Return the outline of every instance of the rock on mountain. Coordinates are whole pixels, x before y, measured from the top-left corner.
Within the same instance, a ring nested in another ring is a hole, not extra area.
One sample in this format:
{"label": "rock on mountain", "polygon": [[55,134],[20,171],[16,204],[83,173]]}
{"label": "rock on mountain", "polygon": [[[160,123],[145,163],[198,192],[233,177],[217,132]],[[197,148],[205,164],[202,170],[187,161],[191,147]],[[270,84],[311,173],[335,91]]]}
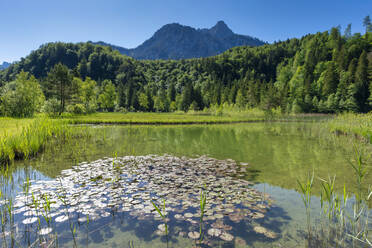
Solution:
{"label": "rock on mountain", "polygon": [[136,59],[182,59],[204,57],[216,55],[236,46],[259,46],[265,44],[265,42],[250,36],[235,34],[223,21],[219,21],[216,25],[209,29],[197,29],[175,23],[165,25],[157,31],[155,33],[152,37],[134,49],[128,49],[103,42],[96,42],[96,44],[112,46],[112,48],[117,50],[121,53],[132,57]]}

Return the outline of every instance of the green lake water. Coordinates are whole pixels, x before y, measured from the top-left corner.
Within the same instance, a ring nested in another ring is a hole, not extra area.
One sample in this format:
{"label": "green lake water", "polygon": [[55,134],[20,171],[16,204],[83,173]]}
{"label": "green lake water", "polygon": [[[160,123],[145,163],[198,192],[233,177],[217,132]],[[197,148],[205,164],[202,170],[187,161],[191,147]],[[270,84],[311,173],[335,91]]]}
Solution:
{"label": "green lake water", "polygon": [[[238,176],[254,183],[254,188],[270,195],[274,203],[263,219],[257,220],[259,224],[278,234],[276,238],[270,239],[253,232],[251,223],[240,223],[233,226],[233,235],[244,241],[238,242],[217,242],[212,246],[221,247],[295,247],[304,246],[306,223],[305,210],[298,189],[297,179],[303,180],[307,174],[315,172],[312,213],[316,217],[320,211],[320,203],[319,198],[321,189],[318,177],[325,178],[336,176],[336,191],[341,193],[344,186],[352,192],[355,188],[355,177],[349,162],[353,162],[354,157],[353,144],[356,140],[346,137],[336,137],[316,123],[250,123],[248,124],[220,125],[150,126],[88,126],[87,130],[92,136],[88,139],[74,140],[67,144],[51,144],[34,160],[23,162],[17,162],[13,174],[13,183],[7,184],[5,178],[2,185],[10,195],[20,193],[26,174],[35,181],[52,179],[60,175],[62,170],[68,169],[81,162],[92,161],[106,157],[133,155],[166,154],[177,156],[197,157],[203,155],[218,159],[230,159],[245,164],[246,172]],[[118,214],[92,222],[89,238],[85,238],[86,231],[84,225],[76,225],[79,248],[89,242],[89,247],[130,247],[129,242],[133,242],[134,247],[167,247],[165,238],[153,234],[161,220],[153,221],[138,220],[127,214]],[[66,224],[57,227],[60,247],[72,247],[72,240],[69,236],[70,227]],[[194,243],[190,239],[176,236],[169,239],[169,247],[192,247]],[[365,177],[365,190],[372,182],[372,172]],[[368,154],[369,146],[359,146]],[[173,219],[168,225],[171,231]],[[22,220],[16,217],[15,222]]]}

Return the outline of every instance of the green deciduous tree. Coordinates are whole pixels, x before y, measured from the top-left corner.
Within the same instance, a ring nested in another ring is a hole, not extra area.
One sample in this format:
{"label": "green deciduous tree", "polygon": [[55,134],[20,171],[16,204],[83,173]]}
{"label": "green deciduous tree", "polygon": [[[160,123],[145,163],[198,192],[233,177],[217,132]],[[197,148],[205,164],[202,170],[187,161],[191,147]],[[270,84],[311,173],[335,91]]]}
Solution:
{"label": "green deciduous tree", "polygon": [[114,84],[112,84],[111,80],[105,80],[102,82],[101,91],[101,92],[98,97],[98,102],[101,109],[107,111],[113,111],[114,109],[117,96],[116,95],[116,90]]}
{"label": "green deciduous tree", "polygon": [[146,93],[142,92],[139,95],[138,100],[139,98],[139,104],[142,111],[148,111],[149,109],[149,101],[147,96]]}
{"label": "green deciduous tree", "polygon": [[17,76],[15,81],[8,86],[7,85],[3,88],[2,93],[0,97],[1,106],[0,106],[2,114],[14,117],[32,117],[35,112],[41,112],[41,108],[45,100],[44,95],[38,82],[35,77],[26,72],[21,71]]}
{"label": "green deciduous tree", "polygon": [[81,89],[81,99],[87,113],[91,113],[96,111],[97,105],[97,100],[96,98],[97,94],[96,89],[96,85],[97,85],[95,81],[88,77],[86,77],[85,82],[84,80]]}

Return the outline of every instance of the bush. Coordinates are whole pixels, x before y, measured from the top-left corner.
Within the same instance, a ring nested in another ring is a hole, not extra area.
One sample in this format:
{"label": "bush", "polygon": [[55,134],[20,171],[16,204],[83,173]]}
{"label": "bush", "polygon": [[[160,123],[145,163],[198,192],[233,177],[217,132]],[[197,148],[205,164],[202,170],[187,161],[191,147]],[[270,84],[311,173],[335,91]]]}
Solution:
{"label": "bush", "polygon": [[126,108],[122,107],[121,107],[118,105],[116,105],[114,111],[117,112],[123,113],[127,113],[128,111]]}
{"label": "bush", "polygon": [[50,116],[57,116],[60,110],[60,104],[57,99],[53,98],[48,100],[44,103],[43,109],[42,107],[43,112]]}
{"label": "bush", "polygon": [[86,110],[83,104],[75,104],[71,105],[68,105],[66,109],[67,111],[67,112],[75,114],[85,114],[86,112]]}

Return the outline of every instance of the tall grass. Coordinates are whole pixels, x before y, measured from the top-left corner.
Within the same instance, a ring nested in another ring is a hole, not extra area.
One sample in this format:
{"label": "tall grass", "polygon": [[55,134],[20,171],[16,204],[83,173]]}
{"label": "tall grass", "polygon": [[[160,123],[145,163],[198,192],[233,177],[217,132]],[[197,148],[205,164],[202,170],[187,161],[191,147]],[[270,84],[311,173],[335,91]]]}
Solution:
{"label": "tall grass", "polygon": [[372,112],[365,114],[361,114],[347,113],[338,115],[337,117],[329,121],[328,126],[330,130],[336,133],[354,135],[358,137],[363,139],[372,144]]}
{"label": "tall grass", "polygon": [[0,138],[0,165],[8,164],[17,159],[27,159],[36,155],[43,150],[47,142],[51,139],[56,139],[60,142],[64,142],[73,137],[83,135],[85,134],[77,132],[70,126],[69,126],[67,121],[63,120],[53,120],[46,118],[37,118],[27,125],[22,127],[22,129],[14,133],[9,133],[5,132]]}
{"label": "tall grass", "polygon": [[143,124],[147,125],[152,124],[207,124],[230,123],[248,122],[271,121],[308,121],[328,119],[329,115],[309,114],[294,115],[284,114],[277,110],[265,111],[257,108],[241,109],[231,105],[224,104],[219,106],[211,106],[210,108],[198,111],[179,112],[167,113],[135,112],[121,113],[96,113],[88,115],[75,115],[63,117],[63,118],[73,124]]}

